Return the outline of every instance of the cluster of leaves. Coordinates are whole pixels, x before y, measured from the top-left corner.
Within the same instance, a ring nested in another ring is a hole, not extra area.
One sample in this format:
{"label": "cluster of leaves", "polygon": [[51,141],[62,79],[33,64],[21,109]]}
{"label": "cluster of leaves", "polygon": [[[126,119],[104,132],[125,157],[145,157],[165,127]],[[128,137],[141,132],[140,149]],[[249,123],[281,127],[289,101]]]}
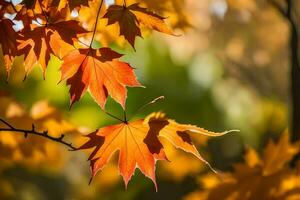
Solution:
{"label": "cluster of leaves", "polygon": [[[166,25],[163,17],[135,3],[127,4],[126,1],[106,7],[104,0],[98,1],[88,0],[79,1],[31,0],[25,0],[16,5],[9,1],[0,1],[0,26],[4,28],[0,29],[0,41],[3,58],[8,78],[10,73],[13,61],[16,56],[24,56],[24,68],[27,76],[35,66],[39,65],[43,69],[44,78],[51,53],[63,61],[61,68],[61,81],[65,81],[70,87],[70,99],[71,105],[77,101],[88,91],[103,110],[109,95],[125,109],[127,94],[127,87],[138,87],[142,86],[138,81],[134,73],[134,68],[129,64],[119,60],[122,55],[108,47],[94,48],[93,44],[97,31],[98,21],[106,20],[108,26],[115,24],[118,28],[119,36],[125,38],[134,49],[136,36],[142,37],[141,26],[167,34],[174,35],[172,30]],[[206,160],[202,158],[190,138],[191,133],[213,136],[219,136],[226,133],[214,133],[192,125],[183,125],[169,119],[162,113],[153,113],[144,119],[130,122],[125,118],[120,124],[104,127],[88,135],[89,140],[78,149],[84,149],[95,148],[89,157],[93,176],[106,165],[114,152],[119,150],[119,170],[124,179],[126,186],[137,167],[156,184],[155,179],[155,164],[157,160],[168,160],[161,139],[165,138],[176,147],[194,155],[205,163],[212,169]],[[93,30],[87,30],[77,16],[83,7],[88,7],[99,1]],[[17,22],[23,25],[13,25]]]}
{"label": "cluster of leaves", "polygon": [[[93,185],[87,185],[88,179],[85,172],[89,172],[85,168],[86,164],[82,163],[81,159],[77,160],[73,158],[81,158],[85,160],[85,154],[76,153],[68,154],[62,146],[56,144],[52,141],[29,134],[25,139],[24,133],[13,133],[13,131],[0,132],[0,190],[0,198],[18,198],[18,194],[22,190],[26,190],[27,187],[19,188],[17,180],[21,181],[23,177],[15,177],[11,174],[7,175],[8,172],[21,168],[27,169],[31,172],[38,173],[42,170],[52,174],[53,177],[61,176],[67,180],[72,179],[72,175],[61,171],[72,169],[72,164],[76,165],[76,177],[80,176],[80,183],[71,182],[71,188],[73,197],[92,198],[84,195],[95,195],[95,193],[115,188],[120,180],[118,170],[118,166],[116,163],[116,155],[111,157],[110,162],[105,165],[103,172],[93,179]],[[81,135],[90,131],[85,127],[77,126],[69,121],[71,120],[62,112],[54,107],[44,100],[38,101],[28,108],[10,95],[1,91],[0,104],[0,116],[5,118],[11,125],[20,129],[28,130],[32,129],[31,125],[34,124],[36,131],[41,132],[48,130],[48,134],[54,137],[61,137],[60,132],[65,134],[65,140],[72,140],[75,146],[83,143],[86,139]],[[197,173],[199,169],[204,169],[204,165],[192,156],[188,156],[182,151],[176,151],[170,142],[162,140],[163,150],[172,162],[162,162],[160,166],[159,176],[166,174],[165,178],[179,181],[188,175]],[[193,141],[196,146],[204,145],[208,137],[199,137],[194,133]],[[4,124],[0,123],[0,129],[9,128]],[[31,184],[35,185],[35,183],[30,181],[26,184],[29,188]],[[34,186],[37,190],[41,189],[37,186]],[[174,176],[168,176],[168,174],[174,174]],[[23,172],[25,177],[27,172]],[[83,189],[78,191],[78,187]],[[129,189],[133,190],[134,186]]]}
{"label": "cluster of leaves", "polygon": [[[1,43],[7,74],[10,74],[12,62],[15,56],[24,55],[24,64],[26,75],[31,71],[36,64],[40,65],[44,73],[47,67],[51,54],[61,57],[64,62],[61,68],[62,74],[61,80],[66,80],[70,88],[71,103],[76,102],[88,89],[99,105],[104,108],[108,94],[125,108],[126,94],[126,86],[134,87],[141,86],[137,80],[131,66],[127,63],[118,60],[122,55],[109,48],[92,49],[92,45],[96,29],[92,30],[92,34],[89,45],[79,41],[81,35],[90,33],[83,28],[78,20],[72,18],[71,13],[74,9],[78,12],[82,5],[88,5],[88,1],[69,4],[69,1],[38,1],[27,1],[16,6],[9,2],[5,1],[1,2],[1,27],[3,27],[1,34]],[[136,4],[128,6],[113,5],[109,7],[103,17],[108,19],[108,25],[118,23],[120,30],[120,35],[124,37],[134,47],[135,38],[141,35],[140,25],[142,24],[152,29],[162,32],[172,34],[172,32],[165,24],[162,17]],[[13,30],[13,21],[5,17],[6,14],[15,14],[14,20],[20,20],[24,27],[18,31]],[[101,1],[96,18],[95,26],[97,26],[99,14],[105,1]]]}
{"label": "cluster of leaves", "polygon": [[[1,107],[0,115],[6,118],[12,126],[22,129],[32,129],[32,125],[34,124],[34,129],[38,131],[43,131],[47,130],[47,134],[48,134],[54,137],[59,137],[61,133],[64,133],[66,137],[82,135],[78,127],[67,121],[59,111],[53,107],[49,105],[47,101],[39,101],[34,104],[28,112],[19,102],[18,102],[8,95],[3,95],[0,97]],[[13,162],[20,163],[32,166],[37,164],[41,164],[47,158],[49,162],[57,160],[52,166],[54,167],[59,164],[57,155],[60,155],[58,150],[53,143],[40,137],[30,137],[31,142],[26,141],[26,139],[23,134],[13,134],[7,131],[0,134],[0,146],[1,154],[0,159],[3,167],[6,162],[9,166]],[[0,128],[7,128],[5,124],[1,124]]]}
{"label": "cluster of leaves", "polygon": [[[15,133],[12,131],[1,132],[0,137],[0,199],[18,199],[18,188],[15,184],[15,180],[7,178],[7,171],[20,167],[25,169],[50,171],[53,173],[58,174],[66,165],[68,160],[64,149],[49,140],[46,140],[42,137],[36,137],[29,134]],[[0,116],[5,118],[11,125],[20,129],[31,130],[33,123],[35,130],[53,137],[60,137],[60,133],[64,133],[65,137],[80,142],[81,136],[83,133],[81,129],[72,123],[57,109],[52,106],[46,101],[42,100],[35,103],[28,109],[6,92],[0,91]],[[7,125],[0,123],[0,129],[7,129]]]}
{"label": "cluster of leaves", "polygon": [[266,146],[261,157],[253,148],[248,149],[244,157],[245,163],[233,164],[234,169],[232,173],[229,172],[222,175],[221,179],[218,179],[210,174],[200,177],[199,181],[201,186],[202,190],[196,191],[188,195],[185,199],[190,200],[206,199],[209,200],[224,199],[228,200],[245,199],[278,199],[282,200],[299,199],[300,188],[299,181],[299,162],[294,169],[290,165],[291,161],[296,154],[299,153],[299,143],[289,143],[289,134],[286,132],[282,134],[277,143],[270,141]]}

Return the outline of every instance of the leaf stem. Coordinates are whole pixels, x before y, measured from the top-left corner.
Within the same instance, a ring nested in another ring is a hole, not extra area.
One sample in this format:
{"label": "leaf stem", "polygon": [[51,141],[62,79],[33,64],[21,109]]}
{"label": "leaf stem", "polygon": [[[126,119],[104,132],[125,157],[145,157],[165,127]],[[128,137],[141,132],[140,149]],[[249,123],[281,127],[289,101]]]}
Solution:
{"label": "leaf stem", "polygon": [[138,108],[130,118],[131,119],[132,118],[140,112],[149,106],[157,102],[157,101],[164,100],[164,96],[160,96],[156,98],[146,104],[142,105],[139,109]]}
{"label": "leaf stem", "polygon": [[105,114],[106,114],[111,117],[119,121],[124,122],[124,120],[123,120],[118,117],[117,117],[114,115],[104,110],[103,110]]}
{"label": "leaf stem", "polygon": [[62,135],[58,137],[54,137],[48,134],[48,131],[39,132],[35,130],[35,127],[33,123],[32,128],[33,129],[29,130],[16,128],[15,127],[4,120],[2,119],[0,119],[1,122],[7,126],[9,127],[7,128],[0,128],[0,132],[9,131],[23,133],[26,139],[29,134],[38,136],[43,137],[47,139],[51,140],[64,145],[68,147],[71,150],[76,150],[78,149],[71,144],[73,143],[69,143],[63,140],[64,136],[64,134],[60,134]]}
{"label": "leaf stem", "polygon": [[124,113],[124,122],[127,123],[127,119],[126,112],[125,109],[123,113]]}
{"label": "leaf stem", "polygon": [[93,47],[92,46],[92,45],[95,35],[97,28],[99,17],[100,13],[104,0],[101,0],[101,2],[99,8],[97,12],[95,24],[93,31],[92,37],[89,48]]}

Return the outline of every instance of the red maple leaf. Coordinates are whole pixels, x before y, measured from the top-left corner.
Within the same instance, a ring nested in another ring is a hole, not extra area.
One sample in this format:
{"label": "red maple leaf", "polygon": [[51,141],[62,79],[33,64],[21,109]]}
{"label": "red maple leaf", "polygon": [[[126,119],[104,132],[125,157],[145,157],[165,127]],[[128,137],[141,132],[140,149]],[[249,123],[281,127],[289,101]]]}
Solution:
{"label": "red maple leaf", "polygon": [[108,95],[110,96],[124,107],[127,95],[126,86],[135,87],[141,86],[137,80],[132,67],[127,63],[116,60],[122,56],[122,55],[108,48],[102,48],[95,50],[90,48],[88,49],[81,49],[73,51],[63,58],[63,63],[61,68],[62,74],[61,80],[67,80],[67,84],[70,85],[71,105],[78,100],[86,92],[87,88],[98,104],[104,109]]}

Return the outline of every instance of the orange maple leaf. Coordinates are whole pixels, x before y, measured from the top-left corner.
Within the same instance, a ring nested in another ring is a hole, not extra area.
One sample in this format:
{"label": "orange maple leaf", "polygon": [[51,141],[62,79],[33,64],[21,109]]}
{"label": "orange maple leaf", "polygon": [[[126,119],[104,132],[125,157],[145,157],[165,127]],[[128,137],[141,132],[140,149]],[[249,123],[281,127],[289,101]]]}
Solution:
{"label": "orange maple leaf", "polygon": [[168,34],[174,35],[173,34],[172,30],[168,28],[164,21],[165,18],[154,13],[154,12],[150,11],[145,8],[140,7],[138,3],[127,6],[129,7],[117,5],[113,5],[108,8],[106,14],[102,17],[108,19],[108,25],[110,25],[118,22],[120,29],[120,35],[123,35],[128,42],[134,47],[135,39],[137,36],[141,36],[140,24],[141,24],[151,29]]}
{"label": "orange maple leaf", "polygon": [[24,32],[20,37],[18,40],[19,43],[18,48],[19,52],[19,56],[25,54],[24,63],[25,71],[27,76],[28,74],[33,68],[36,63],[40,64],[42,68],[44,73],[45,73],[46,68],[49,60],[50,60],[50,55],[52,52],[49,43],[50,38],[48,37],[47,30],[45,27],[37,27],[32,31]]}
{"label": "orange maple leaf", "polygon": [[126,187],[136,168],[139,168],[143,174],[151,179],[157,188],[155,177],[155,165],[157,160],[167,160],[164,150],[163,144],[159,139],[164,138],[171,142],[174,146],[194,155],[208,165],[212,169],[207,161],[203,159],[193,144],[189,134],[192,133],[210,136],[220,136],[225,134],[228,132],[218,133],[211,132],[197,126],[180,124],[165,117],[164,113],[151,113],[146,119],[142,119],[130,122],[124,120],[122,123],[105,127],[98,130],[88,135],[89,140],[78,149],[84,149],[95,148],[89,158],[92,172],[92,177],[107,164],[112,156],[116,151],[119,151],[119,170],[124,180]]}
{"label": "orange maple leaf", "polygon": [[79,8],[83,6],[89,6],[88,2],[92,0],[90,0],[69,0],[67,1],[69,6],[70,10],[72,10],[76,8]]}
{"label": "orange maple leaf", "polygon": [[98,104],[104,109],[108,95],[110,96],[124,107],[127,95],[126,86],[136,87],[141,86],[137,80],[132,67],[127,63],[116,60],[122,56],[122,55],[108,48],[101,48],[97,50],[89,48],[90,49],[83,49],[75,50],[71,52],[63,58],[63,63],[61,68],[62,74],[61,80],[67,80],[67,84],[70,85],[71,105],[78,100],[86,92],[87,88]]}
{"label": "orange maple leaf", "polygon": [[[31,71],[36,63],[40,64],[42,68],[44,73],[46,69],[51,53],[55,54],[60,51],[64,48],[68,49],[68,46],[63,46],[62,42],[69,44],[73,44],[73,42],[77,37],[78,33],[79,34],[87,33],[87,31],[79,25],[79,22],[75,20],[63,20],[66,15],[66,8],[59,11],[55,8],[50,8],[47,10],[49,11],[37,16],[44,18],[44,24],[35,25],[32,29],[30,27],[22,31],[18,40],[19,44],[18,46],[19,54],[21,55],[25,54],[25,58],[24,63],[25,67],[26,75]],[[22,20],[22,15],[18,17]],[[27,13],[25,11],[25,19]]]}

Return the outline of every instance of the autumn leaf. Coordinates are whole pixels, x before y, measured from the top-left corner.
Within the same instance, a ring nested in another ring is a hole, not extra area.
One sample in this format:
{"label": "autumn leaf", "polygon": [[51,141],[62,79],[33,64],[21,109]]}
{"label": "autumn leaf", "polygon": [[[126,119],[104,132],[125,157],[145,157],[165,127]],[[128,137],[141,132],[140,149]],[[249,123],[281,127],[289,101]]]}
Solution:
{"label": "autumn leaf", "polygon": [[[186,6],[190,3],[189,2],[188,0],[167,0],[163,1],[159,0],[126,0],[127,4],[129,5],[137,2],[141,4],[140,5],[144,6],[150,10],[155,10],[156,13],[163,16],[168,16],[169,20],[171,26],[175,28],[179,28],[183,30],[187,28],[191,28],[191,22],[193,18],[192,13],[190,9],[192,7]],[[115,5],[120,5],[124,3],[124,0],[115,0]],[[193,6],[197,5],[197,0],[192,2]]]}
{"label": "autumn leaf", "polygon": [[122,55],[108,48],[101,48],[97,50],[91,49],[81,49],[73,51],[63,58],[63,63],[61,68],[62,74],[61,80],[67,80],[67,83],[70,87],[71,105],[80,99],[80,97],[86,92],[87,88],[98,104],[104,109],[108,95],[110,96],[125,108],[125,103],[127,95],[126,86],[135,87],[141,86],[136,78],[132,67],[127,63],[116,60],[122,56]]}
{"label": "autumn leaf", "polygon": [[[62,9],[66,7],[68,5],[71,11],[76,8],[80,8],[82,6],[88,6],[88,2],[92,0],[48,0],[43,2],[45,7],[56,7],[60,9]],[[35,1],[31,0],[24,0],[28,2],[27,4],[34,4]]]}
{"label": "autumn leaf", "polygon": [[3,58],[7,74],[8,75],[10,71],[13,60],[16,55],[17,55],[16,40],[17,35],[13,28],[13,22],[8,19],[0,19],[0,28],[1,26],[0,33],[0,43],[3,56]]}
{"label": "autumn leaf", "polygon": [[31,25],[33,21],[34,21],[36,16],[35,15],[35,11],[31,10],[33,9],[27,9],[24,5],[16,14],[15,18],[13,19],[17,20],[22,21],[23,27],[24,25],[24,30],[32,28],[31,27]]}
{"label": "autumn leaf", "polygon": [[[10,96],[6,94],[0,97],[0,118],[6,120],[13,125],[20,128],[27,129],[32,128],[32,124],[34,124],[36,130],[43,131],[47,130],[49,135],[57,137],[63,133],[67,136],[78,136],[82,134],[77,127],[70,122],[64,117],[63,113],[50,105],[49,105],[47,101],[39,101],[33,104],[30,110],[25,109],[20,103],[16,101]],[[31,167],[37,166],[41,167],[43,163],[47,167],[56,169],[63,162],[58,162],[62,156],[63,149],[58,148],[58,145],[42,138],[29,135],[26,139],[23,134],[14,133],[10,131],[6,131],[0,133],[0,160],[1,164],[8,163],[15,164],[17,163],[24,164]],[[0,128],[6,127],[2,122]]]}
{"label": "autumn leaf", "polygon": [[68,0],[68,4],[71,11],[72,10],[76,8],[80,8],[82,6],[89,6],[88,2],[92,0]]}
{"label": "autumn leaf", "polygon": [[9,13],[10,14],[14,13],[14,10],[12,2],[5,1],[1,1],[0,4],[0,17],[3,18],[5,14],[5,13]]}
{"label": "autumn leaf", "polygon": [[141,24],[151,29],[168,34],[174,35],[173,34],[172,30],[168,28],[164,21],[165,18],[158,15],[153,12],[148,10],[145,8],[140,7],[138,3],[128,6],[112,5],[108,8],[106,14],[102,17],[108,19],[108,25],[118,23],[120,30],[120,35],[124,36],[127,41],[134,47],[136,37],[139,36],[141,37],[141,27],[140,29]]}
{"label": "autumn leaf", "polygon": [[201,200],[205,199],[210,200],[229,199],[236,200],[243,199],[247,200],[254,199],[300,199],[298,198],[293,198],[296,191],[300,191],[299,178],[299,162],[295,170],[290,167],[289,163],[299,151],[299,142],[290,144],[288,132],[283,133],[278,142],[270,141],[266,146],[262,155],[262,156],[253,149],[252,148],[248,149],[244,157],[245,163],[240,163],[234,164],[234,169],[232,173],[227,173],[222,175],[222,181],[217,180],[213,177],[209,176],[200,177],[201,187],[202,189],[204,185],[205,190],[192,193],[185,198],[187,200],[191,199],[196,200]]}
{"label": "autumn leaf", "polygon": [[296,142],[296,144],[291,144],[289,140],[289,135],[286,131],[280,138],[280,140],[276,143],[274,143],[271,139],[264,150],[264,164],[263,162],[264,167],[263,174],[266,176],[275,173],[280,170],[297,154],[299,150],[299,146]]}
{"label": "autumn leaf", "polygon": [[77,35],[80,34],[86,33],[88,32],[79,25],[78,21],[74,20],[61,20],[66,14],[65,8],[59,12],[56,8],[52,8],[45,14],[48,16],[43,16],[44,20],[42,24],[36,25],[32,29],[26,29],[22,31],[20,36],[18,39],[18,45],[19,55],[25,54],[24,66],[25,66],[26,75],[31,71],[36,63],[41,64],[44,74],[48,63],[50,59],[50,54],[52,53],[58,56],[58,52],[65,51],[70,48],[68,45],[64,45],[64,43],[72,45],[73,41],[77,39]]}
{"label": "autumn leaf", "polygon": [[21,4],[22,2],[23,6],[24,4],[26,8],[31,9],[29,8],[34,8],[35,4],[36,4],[36,0],[22,0]]}
{"label": "autumn leaf", "polygon": [[50,38],[49,37],[47,33],[47,30],[43,27],[37,27],[32,31],[24,32],[20,37],[22,38],[18,39],[19,45],[18,44],[19,55],[21,55],[25,54],[24,63],[24,64],[26,75],[31,71],[36,63],[40,64],[42,68],[44,73],[45,73],[46,68],[49,60],[50,60],[50,55],[52,52],[49,43]]}
{"label": "autumn leaf", "polygon": [[26,9],[34,9],[36,10],[41,8],[42,5],[43,9],[47,10],[48,8],[55,7],[59,10],[66,7],[67,3],[67,1],[65,0],[62,1],[58,0],[42,0],[44,1],[38,0],[24,0],[20,3],[24,5]]}
{"label": "autumn leaf", "polygon": [[13,14],[14,12],[12,4],[10,2],[2,1],[0,3],[0,28],[1,26],[0,33],[0,50],[1,48],[0,54],[2,54],[0,59],[2,60],[6,69],[7,75],[9,74],[11,67],[14,58],[17,54],[16,42],[17,34],[13,28],[14,24],[11,20],[6,18],[5,15],[8,14]]}
{"label": "autumn leaf", "polygon": [[198,134],[210,136],[220,136],[225,134],[228,132],[218,133],[210,132],[196,126],[190,125],[179,124],[172,120],[166,118],[163,113],[154,113],[149,115],[146,119],[142,119],[131,122],[124,121],[120,124],[104,127],[88,135],[89,140],[78,149],[85,149],[94,148],[94,150],[89,157],[92,173],[92,177],[107,164],[112,156],[116,151],[119,151],[119,170],[124,180],[126,186],[134,173],[135,169],[139,168],[143,174],[151,179],[157,188],[155,177],[155,166],[157,160],[167,160],[164,150],[164,147],[160,140],[163,138],[170,142],[176,147],[192,154],[210,166],[206,160],[202,158],[196,148],[193,144],[189,134]]}

